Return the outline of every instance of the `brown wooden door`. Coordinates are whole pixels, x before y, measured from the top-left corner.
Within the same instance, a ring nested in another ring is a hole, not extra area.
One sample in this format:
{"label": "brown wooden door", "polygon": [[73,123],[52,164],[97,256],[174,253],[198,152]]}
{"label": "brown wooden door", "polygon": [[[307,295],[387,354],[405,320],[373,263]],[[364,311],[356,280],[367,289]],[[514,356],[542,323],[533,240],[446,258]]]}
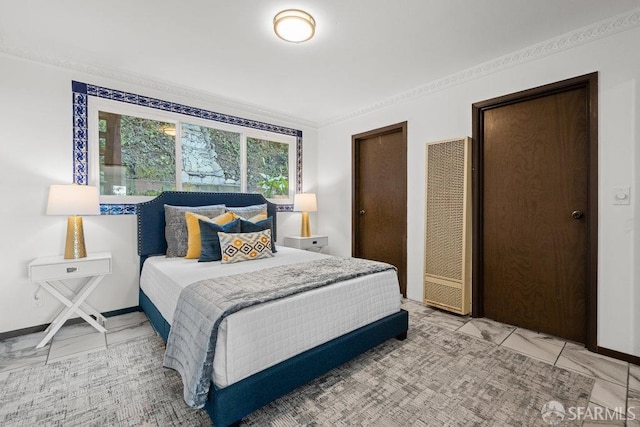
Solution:
{"label": "brown wooden door", "polygon": [[406,297],[406,207],[407,203],[406,180],[407,157],[406,122],[353,136],[353,219],[352,254],[357,257],[387,262],[397,267],[401,293]]}
{"label": "brown wooden door", "polygon": [[589,216],[595,209],[589,203],[590,152],[589,91],[584,85],[487,108],[483,113],[481,155],[481,232],[483,242],[478,249],[482,252],[481,278],[484,316],[506,323],[584,343],[587,342],[589,296],[588,278],[590,250],[589,241]]}

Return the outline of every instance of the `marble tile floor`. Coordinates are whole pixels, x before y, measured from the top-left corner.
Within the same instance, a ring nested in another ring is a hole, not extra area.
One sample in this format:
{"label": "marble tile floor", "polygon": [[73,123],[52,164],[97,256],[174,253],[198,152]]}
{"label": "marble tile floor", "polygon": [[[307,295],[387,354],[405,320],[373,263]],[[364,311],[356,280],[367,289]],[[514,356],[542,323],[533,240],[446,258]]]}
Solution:
{"label": "marble tile floor", "polygon": [[[640,367],[629,363],[590,352],[578,345],[558,338],[485,319],[475,319],[468,316],[458,316],[411,301],[405,300],[402,307],[409,311],[418,311],[429,314],[422,320],[450,330],[454,334],[467,334],[547,363],[594,378],[595,382],[590,398],[589,406],[592,410],[625,412],[632,411],[638,420],[628,421],[626,425],[640,427]],[[134,312],[106,319],[107,334],[100,333],[84,322],[64,327],[56,334],[51,342],[41,349],[34,348],[44,335],[44,331],[0,341],[0,380],[11,372],[35,364],[45,365],[83,353],[103,351],[109,346],[155,333],[143,312]],[[617,423],[608,421],[607,425],[625,425],[624,421]],[[410,324],[410,328],[419,328],[420,324]],[[592,425],[585,421],[584,426]]]}
{"label": "marble tile floor", "polygon": [[[628,426],[640,426],[640,367],[632,364],[588,351],[582,346],[559,338],[497,322],[489,319],[455,315],[441,310],[425,306],[417,302],[405,300],[402,307],[409,311],[418,310],[423,313],[431,312],[423,320],[450,330],[454,333],[463,333],[515,351],[546,363],[595,378],[595,383],[591,393],[589,405],[592,412],[599,411],[603,414],[606,410],[620,412],[622,420],[629,409],[637,419],[626,421]],[[605,425],[625,425],[625,421],[610,421]],[[592,424],[585,421],[584,427]],[[410,324],[410,328],[418,325]]]}
{"label": "marble tile floor", "polygon": [[49,343],[39,350],[35,348],[45,335],[45,331],[0,341],[0,379],[7,376],[9,372],[29,366],[50,364],[83,353],[103,351],[109,346],[118,344],[131,339],[155,333],[144,313],[140,312],[134,312],[108,318],[105,325],[108,333],[101,333],[85,322],[62,327]]}

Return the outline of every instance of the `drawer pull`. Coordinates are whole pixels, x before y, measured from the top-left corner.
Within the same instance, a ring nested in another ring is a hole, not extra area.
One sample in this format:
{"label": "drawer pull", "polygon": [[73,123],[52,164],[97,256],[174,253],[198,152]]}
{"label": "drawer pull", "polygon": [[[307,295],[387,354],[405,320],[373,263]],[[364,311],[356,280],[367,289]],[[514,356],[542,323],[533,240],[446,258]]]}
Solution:
{"label": "drawer pull", "polygon": [[78,268],[76,267],[67,267],[66,270],[67,273],[72,273],[77,272]]}

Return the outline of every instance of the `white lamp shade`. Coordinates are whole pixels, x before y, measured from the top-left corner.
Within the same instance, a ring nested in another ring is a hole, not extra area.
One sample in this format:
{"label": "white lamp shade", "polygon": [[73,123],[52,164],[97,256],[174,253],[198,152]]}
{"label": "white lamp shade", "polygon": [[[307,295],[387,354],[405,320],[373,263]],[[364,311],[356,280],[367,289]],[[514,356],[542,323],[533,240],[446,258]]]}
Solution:
{"label": "white lamp shade", "polygon": [[71,184],[65,185],[51,185],[50,187],[46,213],[48,215],[63,215],[67,216],[74,215],[100,215],[100,210],[98,189],[94,186]]}
{"label": "white lamp shade", "polygon": [[317,211],[317,205],[316,194],[312,193],[298,193],[300,194],[295,194],[294,199],[294,211],[311,212]]}

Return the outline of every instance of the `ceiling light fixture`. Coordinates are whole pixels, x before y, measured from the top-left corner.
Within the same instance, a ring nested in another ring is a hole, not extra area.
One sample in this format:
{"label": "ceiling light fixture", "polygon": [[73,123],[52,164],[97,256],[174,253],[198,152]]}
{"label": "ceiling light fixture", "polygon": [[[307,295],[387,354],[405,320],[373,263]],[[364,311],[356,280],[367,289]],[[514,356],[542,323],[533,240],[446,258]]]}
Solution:
{"label": "ceiling light fixture", "polygon": [[313,17],[306,12],[296,9],[288,9],[282,11],[275,15],[274,20],[274,31],[279,38],[286,41],[296,43],[304,42],[310,39],[314,36],[316,23]]}

